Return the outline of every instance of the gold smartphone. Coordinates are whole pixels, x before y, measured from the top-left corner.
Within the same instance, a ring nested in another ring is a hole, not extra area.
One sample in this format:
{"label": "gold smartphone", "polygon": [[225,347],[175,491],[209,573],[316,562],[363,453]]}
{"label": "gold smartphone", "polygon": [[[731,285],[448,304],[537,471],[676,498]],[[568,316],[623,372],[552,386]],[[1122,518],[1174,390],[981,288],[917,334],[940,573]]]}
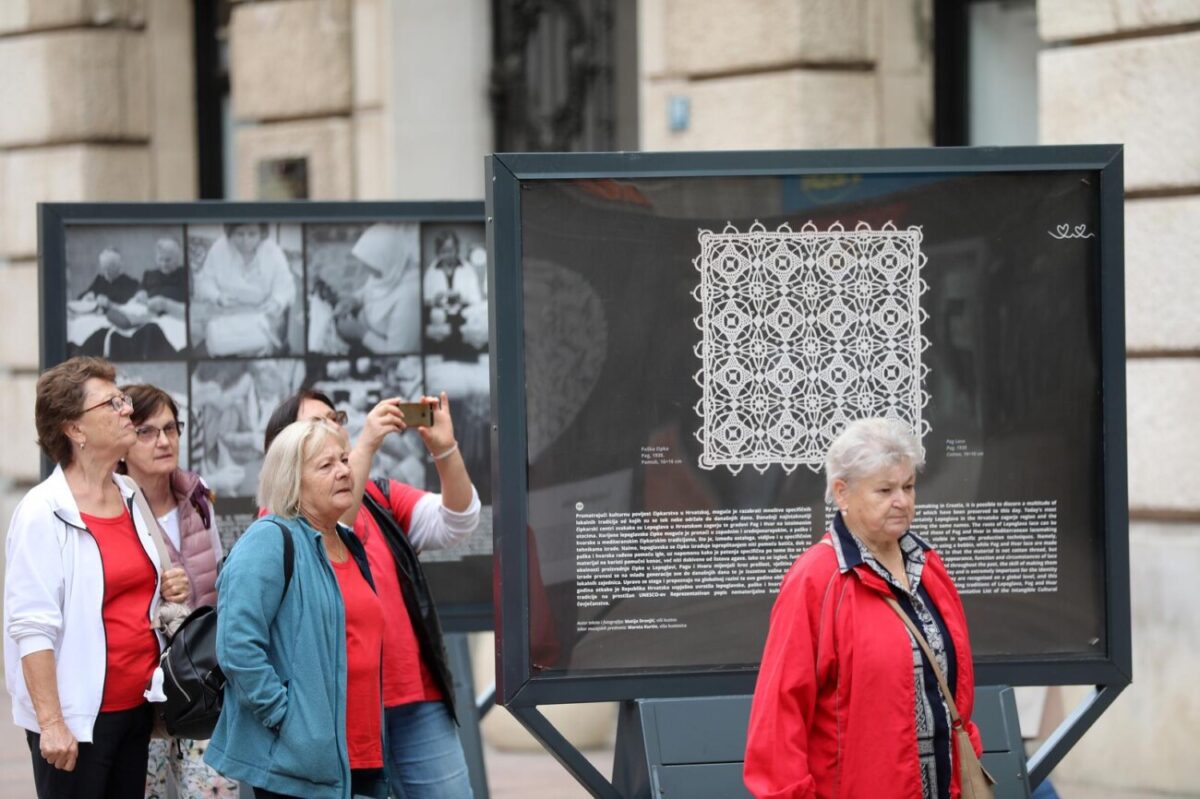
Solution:
{"label": "gold smartphone", "polygon": [[431,427],[433,423],[433,405],[422,402],[399,402],[398,406],[403,416],[405,424],[410,427]]}

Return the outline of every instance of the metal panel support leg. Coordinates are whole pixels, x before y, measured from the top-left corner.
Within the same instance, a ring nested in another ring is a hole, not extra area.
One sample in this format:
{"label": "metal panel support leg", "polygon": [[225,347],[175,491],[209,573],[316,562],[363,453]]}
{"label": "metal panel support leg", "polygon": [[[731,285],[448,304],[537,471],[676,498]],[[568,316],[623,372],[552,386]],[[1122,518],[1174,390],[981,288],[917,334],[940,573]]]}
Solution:
{"label": "metal panel support leg", "polygon": [[574,778],[596,799],[623,799],[618,791],[535,707],[513,707],[508,710]]}
{"label": "metal panel support leg", "polygon": [[456,713],[459,721],[459,735],[463,748],[475,799],[489,799],[489,794],[480,728],[481,715],[475,694],[467,633],[448,633],[444,637],[451,670],[453,675]]}
{"label": "metal panel support leg", "polygon": [[1053,769],[1111,704],[1122,691],[1125,686],[1098,685],[1085,698],[1042,744],[1034,755],[1028,760],[1028,769],[1031,786],[1035,788],[1048,777]]}

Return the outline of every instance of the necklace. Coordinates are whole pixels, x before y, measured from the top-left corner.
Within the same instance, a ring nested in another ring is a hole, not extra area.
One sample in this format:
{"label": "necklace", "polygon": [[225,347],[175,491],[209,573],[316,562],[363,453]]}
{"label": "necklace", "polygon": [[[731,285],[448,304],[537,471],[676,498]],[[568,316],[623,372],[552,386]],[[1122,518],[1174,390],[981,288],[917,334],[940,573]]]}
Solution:
{"label": "necklace", "polygon": [[332,563],[343,563],[347,561],[349,557],[349,553],[347,547],[336,534],[323,534],[322,537],[327,556]]}

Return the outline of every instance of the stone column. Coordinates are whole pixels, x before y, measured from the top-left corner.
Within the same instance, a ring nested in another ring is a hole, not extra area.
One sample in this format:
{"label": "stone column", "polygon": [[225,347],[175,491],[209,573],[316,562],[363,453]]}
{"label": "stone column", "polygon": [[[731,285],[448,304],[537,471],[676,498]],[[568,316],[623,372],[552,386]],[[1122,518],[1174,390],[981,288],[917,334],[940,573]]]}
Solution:
{"label": "stone column", "polygon": [[425,0],[388,0],[392,15],[390,36],[392,59],[390,65],[393,88],[387,113],[393,124],[395,157],[390,165],[395,198],[409,200],[434,199],[482,200],[484,196],[483,157],[494,150],[493,118],[489,100],[489,84],[492,61],[492,22],[490,1],[478,0],[430,3]]}
{"label": "stone column", "polygon": [[748,0],[732,4],[723,0],[643,0],[639,5],[642,146],[643,150],[790,149],[926,145],[932,142],[932,77],[928,43],[931,14],[929,0],[907,3],[866,0]]}
{"label": "stone column", "polygon": [[33,421],[34,388],[39,364],[39,327],[37,273],[38,202],[141,200],[189,198],[195,194],[194,60],[192,54],[191,2],[182,0],[13,0],[0,5],[0,148],[0,436],[7,444],[0,464],[0,525],[7,527],[14,501],[39,477],[40,464]]}
{"label": "stone column", "polygon": [[1044,40],[1057,46],[1043,50],[1038,63],[1040,136],[1043,144],[1119,142],[1125,146],[1125,267],[1127,350],[1129,482],[1134,682],[1056,770],[1055,780],[1142,792],[1189,794],[1200,784],[1200,760],[1188,731],[1200,729],[1200,696],[1196,690],[1200,664],[1200,638],[1196,634],[1200,602],[1192,587],[1200,570],[1200,419],[1200,271],[1195,267],[1200,246],[1200,45],[1200,3],[1167,0],[1039,0],[1039,30]]}
{"label": "stone column", "polygon": [[487,96],[492,43],[490,7],[485,0],[430,2],[426,0],[263,0],[236,4],[231,19],[230,65],[235,136],[235,199],[272,199],[270,173],[272,162],[305,160],[308,198],[314,199],[482,200],[483,194],[483,156],[492,150],[492,120]]}
{"label": "stone column", "polygon": [[[234,7],[230,25],[230,75],[234,125],[235,183],[230,200],[288,199],[280,191],[300,190],[306,199],[347,200],[355,197],[355,165],[353,141],[353,73],[351,51],[351,0],[272,0],[265,2],[240,2]],[[272,180],[273,171],[289,161],[293,170],[302,161],[305,180],[283,186]]]}
{"label": "stone column", "polygon": [[[394,106],[393,63],[396,57],[391,18],[396,12],[396,5],[390,0],[352,0],[352,45],[353,53],[352,76],[353,133],[355,198],[367,200],[381,200],[394,198],[392,177],[394,173],[395,147],[394,116],[388,111]],[[429,6],[430,10],[443,8],[441,3]]]}

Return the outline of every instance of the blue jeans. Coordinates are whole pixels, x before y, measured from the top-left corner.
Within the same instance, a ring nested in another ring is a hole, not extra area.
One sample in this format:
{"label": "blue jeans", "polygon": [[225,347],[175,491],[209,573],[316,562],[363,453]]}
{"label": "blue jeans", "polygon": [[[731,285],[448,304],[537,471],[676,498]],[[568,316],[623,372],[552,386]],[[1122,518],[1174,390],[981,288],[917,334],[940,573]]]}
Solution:
{"label": "blue jeans", "polygon": [[1050,780],[1046,778],[1032,793],[1032,799],[1059,799],[1059,796],[1055,790]]}
{"label": "blue jeans", "polygon": [[469,799],[473,796],[464,754],[458,735],[457,728],[443,702],[416,702],[385,709],[387,770],[393,799]]}

